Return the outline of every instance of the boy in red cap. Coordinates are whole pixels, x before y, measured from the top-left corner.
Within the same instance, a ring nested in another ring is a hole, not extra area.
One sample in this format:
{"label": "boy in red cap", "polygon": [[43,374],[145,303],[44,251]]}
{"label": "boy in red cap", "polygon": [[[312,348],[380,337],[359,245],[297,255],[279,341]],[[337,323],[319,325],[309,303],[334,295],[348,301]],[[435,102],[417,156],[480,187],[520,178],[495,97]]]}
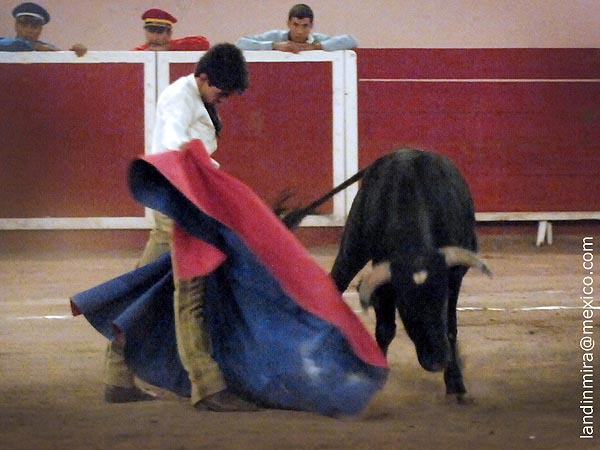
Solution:
{"label": "boy in red cap", "polygon": [[171,39],[173,24],[178,21],[173,15],[163,10],[157,8],[153,8],[146,11],[143,15],[146,43],[135,48],[133,50],[168,51],[189,51],[208,50],[210,46],[208,39],[203,36],[191,36],[178,39]]}

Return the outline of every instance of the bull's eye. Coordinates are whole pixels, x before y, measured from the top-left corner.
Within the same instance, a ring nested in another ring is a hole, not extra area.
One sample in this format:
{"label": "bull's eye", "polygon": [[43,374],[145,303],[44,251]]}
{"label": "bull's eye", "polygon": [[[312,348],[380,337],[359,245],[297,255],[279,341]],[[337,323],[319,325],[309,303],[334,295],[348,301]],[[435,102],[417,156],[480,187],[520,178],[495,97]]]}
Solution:
{"label": "bull's eye", "polygon": [[427,270],[422,270],[413,274],[413,279],[416,285],[420,285],[424,283],[426,281],[428,274]]}

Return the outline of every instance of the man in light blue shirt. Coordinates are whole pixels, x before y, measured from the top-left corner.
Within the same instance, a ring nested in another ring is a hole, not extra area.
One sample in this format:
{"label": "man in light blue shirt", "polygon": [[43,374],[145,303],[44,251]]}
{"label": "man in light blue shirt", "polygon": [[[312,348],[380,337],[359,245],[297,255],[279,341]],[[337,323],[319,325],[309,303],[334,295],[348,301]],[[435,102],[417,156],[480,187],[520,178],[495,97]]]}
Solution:
{"label": "man in light blue shirt", "polygon": [[296,4],[290,10],[288,16],[288,30],[273,30],[257,35],[241,37],[235,44],[242,50],[275,50],[296,53],[303,51],[316,50],[334,51],[339,50],[347,50],[355,48],[359,45],[354,38],[348,34],[332,36],[312,32],[314,16],[313,12],[309,6],[304,4]]}

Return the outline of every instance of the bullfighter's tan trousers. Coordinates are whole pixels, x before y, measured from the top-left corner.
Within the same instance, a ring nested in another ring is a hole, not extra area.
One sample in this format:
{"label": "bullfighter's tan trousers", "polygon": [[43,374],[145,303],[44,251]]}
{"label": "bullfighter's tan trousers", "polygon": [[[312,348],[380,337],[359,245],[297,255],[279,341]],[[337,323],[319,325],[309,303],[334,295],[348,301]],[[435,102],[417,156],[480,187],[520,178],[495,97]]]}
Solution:
{"label": "bullfighter's tan trousers", "polygon": [[[212,352],[210,338],[206,329],[203,316],[203,303],[205,291],[205,277],[198,277],[188,280],[184,280],[174,277],[175,290],[174,295],[174,310],[176,337],[179,356],[184,367],[187,371],[192,386],[191,401],[193,405],[197,403],[202,399],[226,388],[226,384],[217,363],[211,357]],[[124,340],[116,339],[108,344],[105,360],[105,384],[128,388],[134,387],[134,375],[126,364],[124,356]],[[155,223],[143,254],[137,266],[149,263],[171,249],[171,242],[173,223],[171,219],[155,210],[154,215]]]}

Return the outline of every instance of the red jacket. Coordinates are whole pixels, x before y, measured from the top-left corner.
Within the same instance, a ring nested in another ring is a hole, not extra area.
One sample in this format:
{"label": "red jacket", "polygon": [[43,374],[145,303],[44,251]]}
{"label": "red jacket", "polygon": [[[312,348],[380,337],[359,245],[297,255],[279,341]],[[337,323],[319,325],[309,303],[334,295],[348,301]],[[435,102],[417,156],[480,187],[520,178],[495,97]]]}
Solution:
{"label": "red jacket", "polygon": [[[169,42],[169,51],[193,51],[208,50],[210,46],[209,42],[207,38],[203,36],[191,36],[178,39],[174,39]],[[143,44],[134,48],[133,50],[140,51],[148,50],[146,49],[148,48],[147,44]]]}

